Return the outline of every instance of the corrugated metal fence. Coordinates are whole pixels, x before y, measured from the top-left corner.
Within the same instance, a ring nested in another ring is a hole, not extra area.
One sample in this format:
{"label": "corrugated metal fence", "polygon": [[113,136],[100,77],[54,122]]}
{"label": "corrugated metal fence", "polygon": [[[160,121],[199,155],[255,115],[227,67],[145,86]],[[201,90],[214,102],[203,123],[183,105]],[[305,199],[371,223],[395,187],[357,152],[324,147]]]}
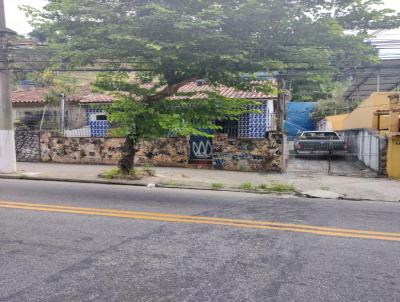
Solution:
{"label": "corrugated metal fence", "polygon": [[340,132],[340,134],[346,142],[348,146],[349,153],[354,157],[358,159],[368,167],[378,173],[378,175],[382,175],[386,174],[386,167],[387,145],[388,145],[386,137],[382,136],[377,133],[367,129],[359,129],[357,130],[351,130]]}

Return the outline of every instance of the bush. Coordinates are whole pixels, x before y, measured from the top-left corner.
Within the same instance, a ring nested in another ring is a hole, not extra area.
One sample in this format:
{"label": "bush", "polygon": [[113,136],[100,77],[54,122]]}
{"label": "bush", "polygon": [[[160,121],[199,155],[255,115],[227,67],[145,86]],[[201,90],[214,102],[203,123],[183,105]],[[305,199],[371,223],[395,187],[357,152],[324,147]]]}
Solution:
{"label": "bush", "polygon": [[123,174],[119,168],[114,168],[114,169],[107,171],[102,172],[99,176],[99,177],[110,180],[113,179],[138,180],[145,178],[143,177],[155,176],[155,171],[149,168],[139,169],[135,169],[131,170],[129,174]]}
{"label": "bush", "polygon": [[253,185],[251,183],[247,182],[246,183],[242,183],[239,187],[241,190],[245,190],[249,191],[253,189]]}
{"label": "bush", "polygon": [[211,189],[215,190],[219,190],[224,188],[224,185],[220,183],[212,183],[211,185]]}
{"label": "bush", "polygon": [[294,185],[290,184],[279,183],[276,183],[268,185],[266,184],[261,184],[256,188],[267,192],[276,193],[286,193],[295,192],[296,189]]}

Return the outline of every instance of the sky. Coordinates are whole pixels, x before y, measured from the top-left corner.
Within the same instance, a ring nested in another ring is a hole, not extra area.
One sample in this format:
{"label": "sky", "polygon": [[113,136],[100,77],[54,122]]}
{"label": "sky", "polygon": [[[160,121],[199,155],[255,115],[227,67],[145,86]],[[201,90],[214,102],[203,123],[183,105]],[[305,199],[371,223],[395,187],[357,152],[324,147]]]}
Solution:
{"label": "sky", "polygon": [[[23,5],[29,5],[34,7],[39,8],[44,5],[48,1],[44,0],[4,0],[5,2],[7,23],[8,27],[16,31],[21,34],[25,34],[30,32],[31,28],[28,23],[28,21],[23,12],[18,9],[18,6]],[[388,8],[395,9],[400,11],[400,0],[384,0],[385,4],[384,6]]]}
{"label": "sky", "polygon": [[4,0],[5,3],[7,27],[12,29],[16,31],[21,34],[25,34],[30,32],[32,30],[24,13],[17,8],[21,5],[27,5],[32,6],[38,8],[42,7],[47,1],[43,0]]}

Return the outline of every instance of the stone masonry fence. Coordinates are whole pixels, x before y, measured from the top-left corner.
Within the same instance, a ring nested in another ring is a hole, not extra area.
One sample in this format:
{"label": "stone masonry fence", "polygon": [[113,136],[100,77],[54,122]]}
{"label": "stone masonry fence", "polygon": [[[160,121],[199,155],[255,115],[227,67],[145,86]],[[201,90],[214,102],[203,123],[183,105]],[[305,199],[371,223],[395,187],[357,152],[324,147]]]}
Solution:
{"label": "stone masonry fence", "polygon": [[[63,137],[56,133],[46,132],[41,133],[33,131],[17,131],[16,135],[18,160],[23,161],[82,164],[105,164],[116,165],[120,159],[124,138],[77,138]],[[260,139],[228,138],[226,134],[217,134],[212,141],[213,153],[212,161],[209,168],[238,171],[283,172],[283,139],[279,135],[270,138]],[[181,167],[191,167],[189,137],[171,137],[141,143],[136,158],[136,164],[141,165]]]}

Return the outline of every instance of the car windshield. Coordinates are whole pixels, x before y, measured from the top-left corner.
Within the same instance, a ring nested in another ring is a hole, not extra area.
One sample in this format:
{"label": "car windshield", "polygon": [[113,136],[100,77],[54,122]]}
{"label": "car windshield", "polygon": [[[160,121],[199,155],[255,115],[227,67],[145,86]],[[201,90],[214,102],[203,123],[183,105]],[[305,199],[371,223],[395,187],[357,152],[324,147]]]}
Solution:
{"label": "car windshield", "polygon": [[303,139],[329,139],[338,140],[341,138],[334,132],[304,132],[302,136]]}

